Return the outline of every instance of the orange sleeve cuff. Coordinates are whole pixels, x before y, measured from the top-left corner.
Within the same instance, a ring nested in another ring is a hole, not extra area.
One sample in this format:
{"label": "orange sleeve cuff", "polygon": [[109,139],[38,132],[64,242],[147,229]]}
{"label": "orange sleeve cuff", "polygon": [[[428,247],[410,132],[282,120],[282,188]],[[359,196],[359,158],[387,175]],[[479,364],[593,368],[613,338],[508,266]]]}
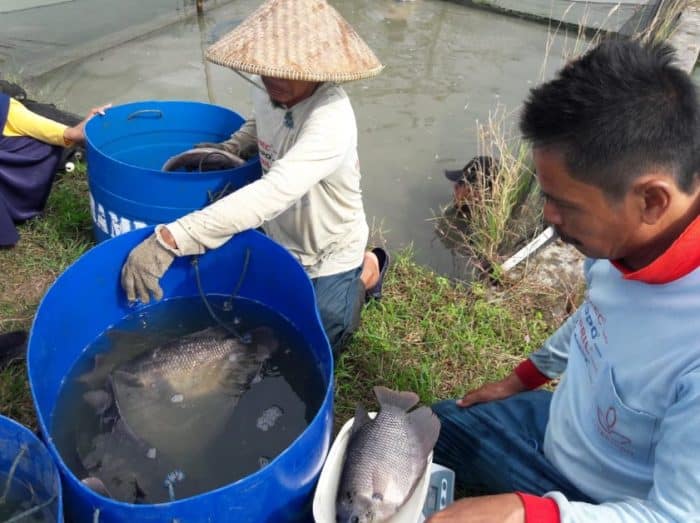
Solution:
{"label": "orange sleeve cuff", "polygon": [[547,498],[540,497],[520,492],[516,492],[523,504],[525,508],[525,523],[561,523],[560,515],[558,506],[554,500]]}
{"label": "orange sleeve cuff", "polygon": [[535,389],[550,381],[551,379],[539,371],[530,359],[526,359],[515,368],[514,372],[526,387],[530,390]]}

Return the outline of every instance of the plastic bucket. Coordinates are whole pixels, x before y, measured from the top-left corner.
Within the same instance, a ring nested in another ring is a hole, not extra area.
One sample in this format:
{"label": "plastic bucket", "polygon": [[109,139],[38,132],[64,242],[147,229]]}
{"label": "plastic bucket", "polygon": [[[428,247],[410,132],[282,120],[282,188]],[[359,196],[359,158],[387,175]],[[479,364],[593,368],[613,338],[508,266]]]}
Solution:
{"label": "plastic bucket", "polygon": [[162,172],[161,167],[169,157],[191,148],[198,142],[220,142],[226,139],[243,124],[244,119],[234,111],[216,105],[186,101],[144,101],[112,107],[102,116],[93,117],[85,127],[90,202],[95,240],[99,242],[129,231],[151,225],[170,222],[194,210],[200,209],[210,202],[210,196],[225,190],[235,190],[260,177],[261,171],[258,156],[236,169],[202,172]]}
{"label": "plastic bucket", "polygon": [[[30,430],[11,419],[0,415],[0,497],[5,496],[6,483],[11,474],[13,481],[8,488],[7,493],[8,499],[13,498],[14,485],[30,486],[36,495],[36,499],[30,504],[35,508],[45,505],[45,510],[52,514],[53,518],[59,523],[63,522],[62,490],[58,471],[52,456],[43,444]],[[22,521],[31,521],[32,516],[28,515]]]}
{"label": "plastic bucket", "polygon": [[[303,521],[309,518],[312,493],[330,444],[333,404],[333,360],[331,350],[317,311],[312,285],[305,272],[288,251],[264,235],[252,230],[240,233],[221,247],[202,256],[199,262],[202,284],[205,293],[231,294],[243,269],[246,248],[250,253],[249,263],[238,296],[262,303],[288,319],[303,335],[317,361],[326,386],[324,398],[319,411],[305,430],[291,445],[261,470],[236,482],[204,494],[168,503],[149,505],[134,505],[115,501],[101,496],[86,488],[64,463],[48,431],[53,410],[63,381],[88,344],[109,327],[136,310],[129,306],[119,285],[119,273],[129,251],[153,231],[150,227],[122,235],[97,245],[81,257],[60,276],[47,292],[37,310],[29,340],[27,358],[29,381],[40,427],[64,481],[64,505],[68,521],[93,522],[95,510],[99,508],[99,523],[126,522],[254,522]],[[198,292],[190,259],[177,258],[162,280],[165,298],[196,296]]]}

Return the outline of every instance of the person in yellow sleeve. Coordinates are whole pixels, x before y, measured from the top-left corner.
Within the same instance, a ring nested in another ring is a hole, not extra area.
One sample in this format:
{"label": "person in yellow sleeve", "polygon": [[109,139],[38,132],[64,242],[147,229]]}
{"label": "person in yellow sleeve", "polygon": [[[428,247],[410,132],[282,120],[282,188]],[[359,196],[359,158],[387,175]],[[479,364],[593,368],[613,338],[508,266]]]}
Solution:
{"label": "person in yellow sleeve", "polygon": [[84,120],[73,126],[68,126],[37,114],[28,109],[20,102],[0,92],[0,188],[0,247],[10,247],[15,245],[19,239],[15,224],[26,220],[39,214],[44,208],[63,149],[73,145],[81,145],[84,141],[84,125],[94,114],[103,114],[108,105],[92,109]]}

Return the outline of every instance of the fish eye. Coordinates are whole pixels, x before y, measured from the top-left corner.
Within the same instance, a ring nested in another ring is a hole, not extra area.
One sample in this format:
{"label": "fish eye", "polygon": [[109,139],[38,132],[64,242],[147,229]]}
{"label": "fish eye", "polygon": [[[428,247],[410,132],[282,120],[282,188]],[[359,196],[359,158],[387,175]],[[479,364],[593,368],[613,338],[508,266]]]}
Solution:
{"label": "fish eye", "polygon": [[359,517],[357,516],[352,516],[351,520],[350,518],[350,523],[359,523]]}

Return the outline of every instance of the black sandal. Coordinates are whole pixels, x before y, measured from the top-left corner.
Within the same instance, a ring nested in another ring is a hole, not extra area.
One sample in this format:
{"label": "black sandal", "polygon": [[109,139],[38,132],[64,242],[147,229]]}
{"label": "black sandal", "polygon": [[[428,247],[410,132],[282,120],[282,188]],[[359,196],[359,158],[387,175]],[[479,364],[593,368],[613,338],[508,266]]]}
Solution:
{"label": "black sandal", "polygon": [[377,256],[380,272],[378,281],[374,286],[366,291],[366,301],[373,299],[380,300],[382,296],[382,289],[384,278],[391,261],[389,253],[380,247],[376,247],[370,250]]}
{"label": "black sandal", "polygon": [[26,352],[26,347],[27,335],[26,331],[14,331],[0,335],[0,369],[3,369],[9,366],[15,361],[24,359]]}

